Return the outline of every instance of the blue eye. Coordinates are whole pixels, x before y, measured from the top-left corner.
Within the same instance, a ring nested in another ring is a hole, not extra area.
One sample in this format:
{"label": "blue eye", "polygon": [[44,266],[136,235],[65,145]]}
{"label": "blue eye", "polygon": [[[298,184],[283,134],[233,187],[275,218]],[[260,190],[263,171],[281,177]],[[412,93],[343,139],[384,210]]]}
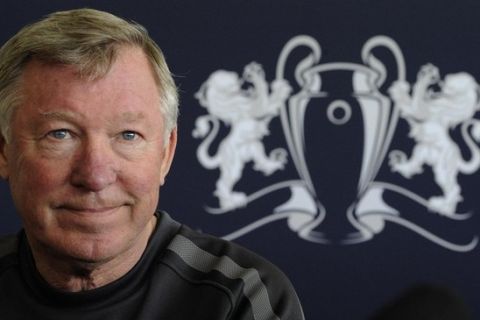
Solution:
{"label": "blue eye", "polygon": [[137,137],[137,133],[136,133],[132,131],[126,131],[122,132],[122,138],[125,140],[131,141],[136,139]]}
{"label": "blue eye", "polygon": [[60,129],[58,130],[54,130],[48,133],[48,135],[56,139],[61,140],[62,140],[68,137],[69,133],[70,132],[66,129]]}

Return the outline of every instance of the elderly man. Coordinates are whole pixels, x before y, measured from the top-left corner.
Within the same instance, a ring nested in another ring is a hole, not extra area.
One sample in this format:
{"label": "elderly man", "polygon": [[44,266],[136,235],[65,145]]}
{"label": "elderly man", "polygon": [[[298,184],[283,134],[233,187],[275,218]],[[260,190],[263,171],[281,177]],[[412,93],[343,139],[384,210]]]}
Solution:
{"label": "elderly man", "polygon": [[55,13],[23,29],[0,49],[0,175],[8,181],[14,202],[25,228],[15,236],[0,238],[0,319],[257,319],[304,319],[294,290],[281,272],[263,259],[231,243],[193,231],[175,221],[163,212],[155,212],[161,187],[172,161],[176,145],[177,91],[160,50],[142,27],[104,12],[88,9]]}

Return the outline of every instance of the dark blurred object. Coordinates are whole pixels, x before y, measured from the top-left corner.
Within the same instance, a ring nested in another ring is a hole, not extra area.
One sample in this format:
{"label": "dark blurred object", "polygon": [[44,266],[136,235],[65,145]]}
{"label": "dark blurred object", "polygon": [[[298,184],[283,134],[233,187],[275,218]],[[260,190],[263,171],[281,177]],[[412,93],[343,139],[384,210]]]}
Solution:
{"label": "dark blurred object", "polygon": [[462,320],[471,320],[471,314],[465,303],[453,292],[448,288],[437,286],[424,284],[415,286],[406,291],[395,300],[382,308],[371,320]]}

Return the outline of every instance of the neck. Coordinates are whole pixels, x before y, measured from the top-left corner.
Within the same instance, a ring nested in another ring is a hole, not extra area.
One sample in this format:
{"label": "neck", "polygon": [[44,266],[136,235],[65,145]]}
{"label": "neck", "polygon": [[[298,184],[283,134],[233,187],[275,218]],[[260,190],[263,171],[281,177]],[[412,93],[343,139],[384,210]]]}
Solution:
{"label": "neck", "polygon": [[140,259],[145,250],[156,224],[156,219],[155,217],[145,230],[127,250],[113,257],[100,261],[87,261],[69,258],[53,254],[45,250],[40,250],[32,247],[32,251],[36,267],[39,273],[49,285],[59,290],[69,292],[77,292],[90,290],[104,286],[120,278],[130,271]]}
{"label": "neck", "polygon": [[[108,262],[102,263],[91,263],[82,261],[68,262],[61,261],[57,262],[51,262],[47,265],[41,262],[35,264],[40,274],[49,285],[61,291],[72,292],[77,292],[90,290],[104,286],[120,278],[128,272],[135,264],[139,257],[135,262],[131,261],[125,261],[121,264],[117,264],[113,259],[112,263]],[[52,264],[56,268],[50,268]]]}

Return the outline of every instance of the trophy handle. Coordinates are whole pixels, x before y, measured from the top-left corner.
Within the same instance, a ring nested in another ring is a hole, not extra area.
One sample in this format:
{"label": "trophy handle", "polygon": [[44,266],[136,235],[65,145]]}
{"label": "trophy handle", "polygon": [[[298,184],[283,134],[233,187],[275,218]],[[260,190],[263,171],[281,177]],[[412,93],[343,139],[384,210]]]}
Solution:
{"label": "trophy handle", "polygon": [[308,54],[306,58],[302,59],[297,65],[295,69],[295,78],[300,87],[304,88],[316,81],[310,76],[309,76],[304,72],[320,61],[321,53],[321,48],[317,41],[312,37],[305,35],[299,35],[288,41],[283,48],[279,56],[276,72],[276,79],[285,79],[285,68],[291,53],[296,49],[300,47],[306,47],[312,51]]}
{"label": "trophy handle", "polygon": [[[379,91],[380,87],[384,86],[387,79],[388,72],[386,67],[383,62],[374,55],[373,51],[379,48],[385,48],[393,55],[397,77],[396,81],[404,81],[406,77],[406,69],[403,55],[397,43],[392,39],[382,35],[370,38],[365,44],[362,49],[361,56],[365,65],[371,71],[362,76],[361,72],[354,72],[354,86],[364,114],[365,138],[364,146],[369,150],[364,150],[365,157],[363,162],[362,173],[359,183],[359,191],[360,195],[367,191],[368,187],[375,178],[384,160],[386,154],[388,150],[396,128],[399,117],[399,110],[392,106],[389,98]],[[374,102],[367,99],[362,98],[365,94],[370,95],[380,102],[382,110],[378,110],[378,116],[372,119],[372,110],[375,110]]]}
{"label": "trophy handle", "polygon": [[405,80],[406,76],[406,70],[404,58],[401,50],[397,43],[392,39],[386,36],[381,35],[370,38],[363,46],[361,55],[364,62],[367,65],[378,72],[379,76],[377,80],[376,86],[379,87],[385,82],[387,72],[385,67],[383,63],[378,59],[374,56],[372,52],[374,48],[383,47],[387,48],[393,55],[395,59],[398,75],[398,80]]}

